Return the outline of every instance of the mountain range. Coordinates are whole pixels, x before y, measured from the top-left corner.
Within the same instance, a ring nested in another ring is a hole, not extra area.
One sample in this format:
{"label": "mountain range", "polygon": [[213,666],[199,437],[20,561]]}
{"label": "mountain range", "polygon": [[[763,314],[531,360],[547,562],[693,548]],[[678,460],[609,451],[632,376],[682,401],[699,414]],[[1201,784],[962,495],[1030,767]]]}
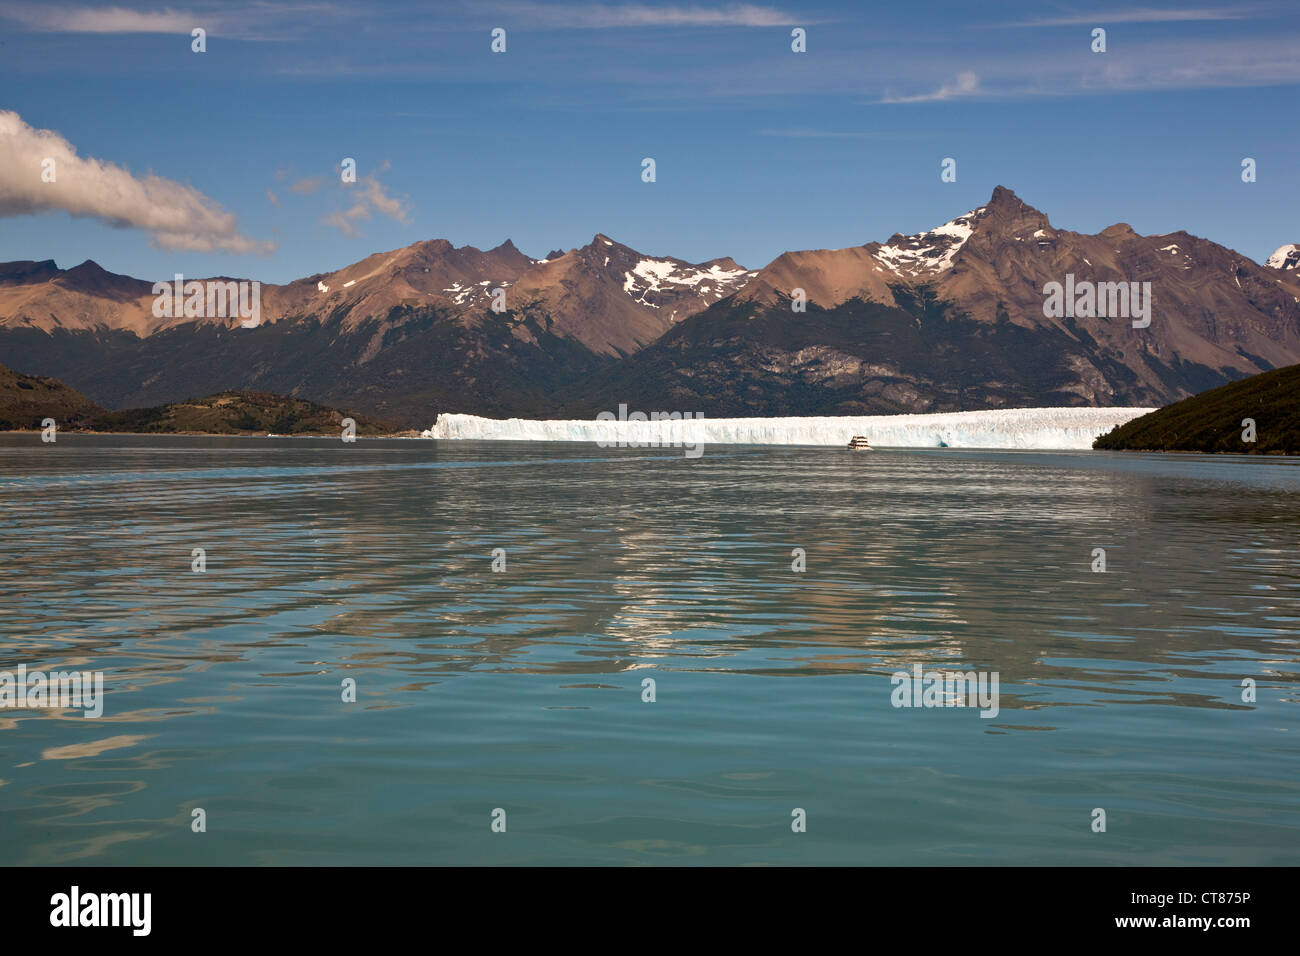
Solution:
{"label": "mountain range", "polygon": [[[109,273],[90,261],[64,271],[51,260],[0,263],[0,362],[28,373],[56,377],[107,408],[155,405],[233,389],[275,392],[359,411],[407,426],[426,427],[441,411],[525,417],[590,417],[624,403],[635,409],[696,411],[712,416],[933,412],[1050,405],[1160,406],[1255,373],[1300,362],[1300,246],[1284,245],[1263,265],[1185,231],[1144,237],[1122,222],[1093,235],[1061,230],[1009,190],[998,186],[986,204],[927,232],[843,249],[786,252],[758,271],[724,257],[700,263],[640,253],[600,233],[583,247],[531,259],[508,241],[486,252],[437,239],[370,256],[343,269],[261,288],[261,325],[242,329],[239,318],[156,317],[152,282]],[[1151,323],[1136,329],[1128,317],[1049,317],[1043,289],[1069,275],[1081,282],[1150,283]]]}

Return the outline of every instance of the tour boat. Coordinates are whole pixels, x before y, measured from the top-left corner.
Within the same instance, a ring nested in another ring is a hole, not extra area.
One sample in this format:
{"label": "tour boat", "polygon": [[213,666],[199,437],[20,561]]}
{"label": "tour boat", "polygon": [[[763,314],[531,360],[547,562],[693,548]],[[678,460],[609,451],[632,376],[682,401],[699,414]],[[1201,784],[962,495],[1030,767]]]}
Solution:
{"label": "tour boat", "polygon": [[867,438],[864,436],[854,436],[848,444],[849,450],[872,450]]}

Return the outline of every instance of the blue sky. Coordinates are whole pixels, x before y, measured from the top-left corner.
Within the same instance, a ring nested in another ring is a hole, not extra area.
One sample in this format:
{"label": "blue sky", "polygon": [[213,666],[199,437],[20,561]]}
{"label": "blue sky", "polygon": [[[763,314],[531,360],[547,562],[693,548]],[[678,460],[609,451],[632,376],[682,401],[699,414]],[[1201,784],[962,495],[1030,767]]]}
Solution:
{"label": "blue sky", "polygon": [[[149,278],[227,274],[279,282],[340,267],[372,253],[435,237],[486,248],[510,238],[530,256],[581,245],[601,231],[643,252],[697,261],[725,255],[756,268],[788,249],[841,247],[928,229],[983,203],[997,183],[1010,187],[1062,227],[1091,233],[1122,220],[1144,234],[1186,229],[1261,261],[1282,243],[1300,241],[1300,140],[1294,111],[1300,72],[1300,3],[1018,2],[843,3],[395,2],[72,4],[0,2],[0,109],[15,113],[0,130],[0,260],[53,258],[65,268],[91,257],[109,270]],[[55,187],[38,190],[41,154],[72,150]],[[343,156],[356,158],[359,183],[343,186],[337,171]],[[207,29],[206,53],[191,52],[191,28]],[[957,159],[957,182],[940,182],[940,162]],[[807,53],[791,52],[792,28],[807,30]],[[506,53],[490,52],[492,28],[506,29]],[[1241,182],[1242,158],[1257,160],[1257,182]],[[641,182],[642,158],[656,159],[657,182]],[[1106,53],[1091,52],[1093,28],[1106,29]]]}

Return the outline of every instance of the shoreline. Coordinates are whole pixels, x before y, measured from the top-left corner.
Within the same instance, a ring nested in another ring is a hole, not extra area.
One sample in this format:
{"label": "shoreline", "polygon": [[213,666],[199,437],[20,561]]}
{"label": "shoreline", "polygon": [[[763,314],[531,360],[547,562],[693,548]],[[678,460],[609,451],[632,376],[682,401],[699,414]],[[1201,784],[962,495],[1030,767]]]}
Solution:
{"label": "shoreline", "polygon": [[[181,437],[300,438],[320,438],[335,439],[339,437],[337,432],[287,434],[252,432],[152,431],[148,432],[128,431],[109,431],[67,428],[59,430],[59,434],[66,435],[108,436],[116,435],[148,437],[176,436]],[[408,429],[399,432],[376,435],[357,435],[358,439],[365,438],[402,439],[406,438],[421,439],[420,429]],[[19,434],[41,435],[43,429],[14,429],[0,430],[0,435]]]}

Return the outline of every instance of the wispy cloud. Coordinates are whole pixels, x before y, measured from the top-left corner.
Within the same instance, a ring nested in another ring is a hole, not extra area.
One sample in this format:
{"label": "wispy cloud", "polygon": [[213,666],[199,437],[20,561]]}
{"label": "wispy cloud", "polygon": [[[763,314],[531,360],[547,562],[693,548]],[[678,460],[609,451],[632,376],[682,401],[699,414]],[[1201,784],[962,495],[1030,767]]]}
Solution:
{"label": "wispy cloud", "polygon": [[308,195],[314,193],[324,184],[325,180],[323,176],[313,176],[300,179],[291,184],[290,191],[296,194],[303,195]]}
{"label": "wispy cloud", "polygon": [[373,174],[361,177],[353,184],[340,184],[349,194],[353,204],[345,209],[336,210],[328,214],[321,220],[323,224],[339,229],[346,237],[358,237],[362,235],[359,223],[372,219],[372,212],[376,212],[401,223],[409,222],[409,206],[405,199],[391,195],[377,178],[377,174],[387,171],[390,165],[386,160]]}
{"label": "wispy cloud", "polygon": [[20,23],[33,30],[45,32],[94,33],[120,34],[125,33],[188,33],[199,24],[194,14],[166,9],[154,11],[141,11],[118,7],[84,7],[43,4],[5,3],[0,6],[0,16]]}
{"label": "wispy cloud", "polygon": [[758,135],[768,137],[802,139],[852,139],[895,140],[916,138],[916,134],[879,131],[843,131],[800,127],[796,128],[758,130]]}
{"label": "wispy cloud", "polygon": [[[240,233],[235,216],[193,187],[151,174],[138,177],[111,162],[77,155],[76,148],[57,132],[33,128],[14,111],[0,111],[0,218],[57,211],[80,217],[92,217],[116,228],[139,228],[151,234],[153,244],[161,248],[238,253],[268,253],[276,247],[273,242],[254,240]],[[53,168],[53,182],[45,182],[42,171]]]}
{"label": "wispy cloud", "polygon": [[268,200],[274,207],[279,208],[280,206],[280,200],[270,188],[266,188],[266,195]]}
{"label": "wispy cloud", "polygon": [[805,17],[798,17],[773,8],[744,3],[715,6],[692,6],[637,4],[602,4],[546,3],[525,1],[492,4],[487,7],[497,16],[516,19],[529,27],[556,29],[585,29],[669,27],[772,27],[798,25],[817,22]]}
{"label": "wispy cloud", "polygon": [[[968,69],[953,82],[932,90],[923,85],[940,65],[939,60],[919,57],[898,61],[883,95],[870,101],[879,104],[920,104],[962,99],[1009,100],[1049,97],[1094,96],[1215,89],[1240,89],[1300,85],[1300,59],[1295,54],[1300,36],[1275,32],[1266,37],[1208,37],[1200,39],[1165,37],[1157,40],[1127,41],[1122,52],[1076,55],[1045,49],[1010,57],[995,50],[969,51],[961,56]],[[828,83],[847,69],[841,64],[823,70],[818,77]]]}
{"label": "wispy cloud", "polygon": [[883,104],[895,104],[945,101],[958,97],[974,95],[981,92],[978,76],[972,71],[962,71],[957,77],[955,82],[943,85],[931,92],[907,96],[888,96],[876,101]]}
{"label": "wispy cloud", "polygon": [[1154,8],[1134,8],[1109,12],[1101,11],[1091,14],[1043,18],[1008,24],[1006,26],[1021,27],[1076,26],[1104,26],[1121,23],[1154,23],[1210,21],[1242,19],[1250,16],[1250,9],[1238,6],[1233,8],[1166,9]]}
{"label": "wispy cloud", "polygon": [[202,27],[208,35],[251,40],[283,40],[314,25],[359,16],[361,11],[348,6],[329,2],[310,2],[273,4],[264,2],[213,4],[204,2],[190,9],[163,8],[142,10],[119,6],[97,6],[19,2],[0,2],[0,19],[19,24],[32,32],[99,34],[174,34],[189,35],[194,28]]}

